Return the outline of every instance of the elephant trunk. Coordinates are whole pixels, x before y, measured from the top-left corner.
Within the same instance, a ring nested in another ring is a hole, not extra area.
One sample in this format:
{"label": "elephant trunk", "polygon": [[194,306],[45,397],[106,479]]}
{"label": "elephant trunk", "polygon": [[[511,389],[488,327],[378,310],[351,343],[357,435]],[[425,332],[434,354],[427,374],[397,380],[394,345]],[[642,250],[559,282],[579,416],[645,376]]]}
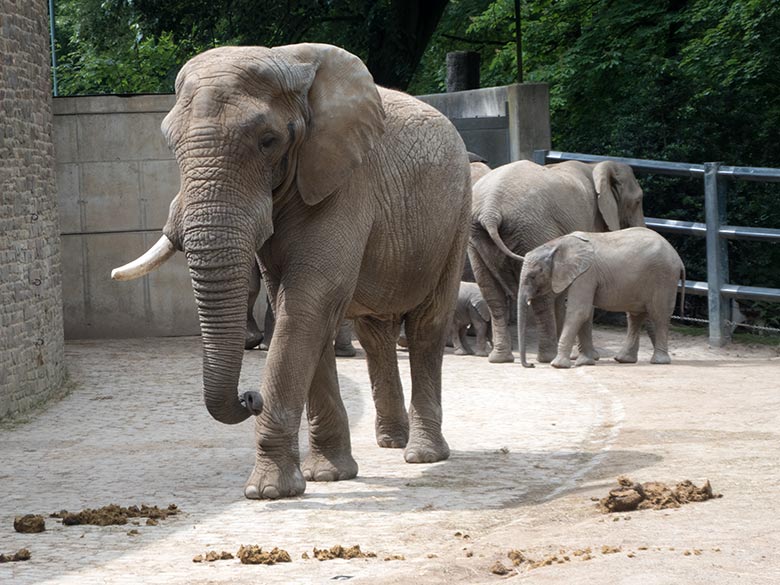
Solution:
{"label": "elephant trunk", "polygon": [[236,424],[262,411],[262,397],[255,391],[237,394],[246,334],[246,320],[250,272],[254,264],[258,240],[269,236],[263,229],[250,224],[248,210],[230,211],[228,206],[218,205],[211,201],[205,206],[188,205],[183,222],[183,244],[188,263],[200,321],[203,351],[203,388],[205,404],[209,412],[216,420],[228,424]]}
{"label": "elephant trunk", "polygon": [[527,293],[520,285],[517,297],[517,331],[519,348],[522,366],[528,368],[533,368],[534,365],[527,362],[526,348],[527,312],[529,302]]}

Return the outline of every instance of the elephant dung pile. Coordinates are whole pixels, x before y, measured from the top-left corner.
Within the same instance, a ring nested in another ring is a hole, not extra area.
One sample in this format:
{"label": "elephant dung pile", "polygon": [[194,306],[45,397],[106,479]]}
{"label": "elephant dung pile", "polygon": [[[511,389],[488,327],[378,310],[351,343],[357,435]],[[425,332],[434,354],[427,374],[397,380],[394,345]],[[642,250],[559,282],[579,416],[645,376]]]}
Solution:
{"label": "elephant dung pile", "polygon": [[336,545],[328,549],[321,549],[313,548],[313,554],[314,558],[321,561],[339,559],[370,558],[374,558],[378,555],[372,552],[362,552],[359,545],[348,547],[344,547],[340,545]]}
{"label": "elephant dung pile", "polygon": [[15,517],[14,522],[14,528],[16,532],[23,533],[39,533],[45,531],[45,521],[43,516],[30,514]]}
{"label": "elephant dung pile", "polygon": [[31,554],[29,550],[25,548],[23,548],[14,553],[9,553],[8,555],[0,553],[0,563],[26,561],[31,558]]}
{"label": "elephant dung pile", "polygon": [[263,551],[261,547],[255,545],[245,546],[242,545],[237,552],[237,556],[242,564],[260,564],[271,565],[283,562],[293,562],[287,551],[276,547],[269,551]]}
{"label": "elephant dung pile", "polygon": [[169,516],[178,514],[179,510],[175,504],[171,504],[165,509],[147,505],[124,507],[114,504],[95,509],[88,508],[76,513],[72,513],[65,510],[50,515],[55,518],[61,518],[63,525],[75,525],[86,524],[102,526],[127,524],[128,518],[147,518],[147,524],[156,525],[158,519],[165,519]]}
{"label": "elephant dung pile", "polygon": [[634,511],[634,510],[678,508],[685,503],[700,502],[715,498],[721,498],[722,494],[714,494],[708,479],[702,487],[698,487],[688,480],[678,483],[673,489],[662,482],[646,482],[642,484],[637,483],[624,476],[618,478],[619,487],[610,491],[608,496],[599,501],[598,508],[605,513]]}

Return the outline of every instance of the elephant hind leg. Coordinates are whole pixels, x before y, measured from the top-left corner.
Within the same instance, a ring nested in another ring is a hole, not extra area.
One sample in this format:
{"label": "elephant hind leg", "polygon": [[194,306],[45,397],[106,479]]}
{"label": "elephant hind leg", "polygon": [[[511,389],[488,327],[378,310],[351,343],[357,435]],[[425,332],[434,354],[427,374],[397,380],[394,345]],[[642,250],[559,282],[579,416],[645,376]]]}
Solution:
{"label": "elephant hind leg", "polygon": [[[627,335],[623,345],[617,354],[614,359],[620,363],[636,363],[637,359],[641,329],[647,317],[647,313],[627,313],[627,320],[628,326]],[[652,339],[655,333],[650,333]]]}
{"label": "elephant hind leg", "polygon": [[659,314],[652,311],[648,325],[648,331],[653,345],[654,351],[650,361],[653,364],[667,364],[671,363],[671,358],[668,352],[668,336],[669,322],[672,313],[664,314]]}
{"label": "elephant hind leg", "polygon": [[377,444],[384,448],[404,448],[407,444],[409,436],[409,420],[405,409],[403,390],[397,363],[396,345],[401,325],[399,318],[390,318],[386,320],[374,317],[362,317],[354,320],[355,330],[366,355],[376,413],[375,429]]}

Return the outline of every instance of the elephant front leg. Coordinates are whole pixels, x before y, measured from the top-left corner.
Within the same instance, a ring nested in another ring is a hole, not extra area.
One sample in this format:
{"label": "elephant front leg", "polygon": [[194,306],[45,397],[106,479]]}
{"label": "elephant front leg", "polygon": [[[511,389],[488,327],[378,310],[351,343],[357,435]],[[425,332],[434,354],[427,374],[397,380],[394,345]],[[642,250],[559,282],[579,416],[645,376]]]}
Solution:
{"label": "elephant front leg", "polygon": [[262,388],[264,408],[255,420],[256,458],[254,468],[245,486],[244,492],[246,497],[252,499],[274,499],[301,495],[305,490],[306,483],[300,468],[300,457],[298,435],[304,402],[318,364],[311,356],[320,354],[326,342],[318,332],[304,330],[300,324],[294,324],[289,317],[283,316],[277,321],[276,334],[278,340],[271,345],[266,364]]}
{"label": "elephant front leg", "polygon": [[333,345],[328,344],[323,352],[316,370],[308,395],[307,412],[309,427],[309,452],[302,466],[303,477],[309,481],[336,481],[354,478],[358,471],[358,466],[351,454],[351,446],[347,413],[340,395]]}
{"label": "elephant front leg", "polygon": [[647,316],[647,313],[627,313],[627,334],[624,343],[614,359],[620,363],[636,363],[638,358],[638,351],[640,339],[641,328]]}
{"label": "elephant front leg", "polygon": [[537,322],[538,340],[538,349],[537,360],[541,363],[549,363],[556,357],[556,347],[558,336],[556,327],[555,308],[555,301],[552,295],[543,295],[531,301],[531,305]]}
{"label": "elephant front leg", "polygon": [[365,350],[376,412],[375,431],[377,444],[384,448],[405,448],[409,438],[409,419],[405,408],[403,389],[398,369],[395,345],[401,327],[400,322],[391,319],[386,320],[370,317],[363,317],[355,320],[355,329],[361,344]]}
{"label": "elephant front leg", "polygon": [[554,360],[552,360],[551,365],[556,368],[571,368],[571,362],[570,356],[576,336],[591,313],[590,307],[575,307],[570,298],[570,304],[567,310],[566,316],[560,339],[558,343],[558,351]]}
{"label": "elephant front leg", "polygon": [[591,310],[590,316],[581,327],[577,335],[578,341],[578,354],[575,365],[577,366],[588,365],[595,365],[599,357],[592,340],[593,310]]}
{"label": "elephant front leg", "polygon": [[245,497],[252,499],[276,499],[301,495],[305,490],[306,483],[300,468],[300,458],[297,427],[293,431],[289,419],[300,421],[301,411],[296,409],[286,412],[275,412],[272,416],[267,408],[256,418],[255,431],[257,446],[255,466],[244,488]]}

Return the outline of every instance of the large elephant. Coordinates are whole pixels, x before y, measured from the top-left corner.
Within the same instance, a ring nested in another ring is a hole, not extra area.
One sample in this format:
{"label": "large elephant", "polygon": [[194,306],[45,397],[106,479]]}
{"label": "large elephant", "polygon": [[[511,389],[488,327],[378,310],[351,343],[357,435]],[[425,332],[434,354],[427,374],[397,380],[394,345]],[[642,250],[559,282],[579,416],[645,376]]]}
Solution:
{"label": "large elephant", "polygon": [[[667,364],[671,361],[667,346],[669,322],[674,310],[679,279],[685,284],[685,266],[672,245],[655,232],[641,226],[607,233],[592,233],[576,232],[553,240],[527,253],[521,271],[518,299],[518,336],[522,366],[531,367],[526,360],[525,326],[528,301],[547,294],[567,295],[566,313],[556,356],[551,365],[558,368],[568,368],[575,335],[580,334],[581,350],[575,365],[593,365],[595,361],[590,329],[586,327],[594,306],[603,310],[627,312],[628,330],[626,340],[614,360],[623,363],[636,363],[641,327],[647,318],[650,322],[649,330],[654,349],[651,364]],[[682,313],[685,289],[683,285],[680,294],[680,305]]]}
{"label": "large elephant", "polygon": [[[171,204],[163,238],[147,254],[117,272],[118,279],[142,275],[179,249],[186,255],[199,312],[202,333],[204,398],[209,413],[220,422],[234,424],[255,414],[256,462],[243,491],[247,498],[279,498],[303,494],[306,480],[333,481],[356,477],[358,466],[352,456],[346,411],[340,397],[333,346],[335,331],[344,317],[352,318],[366,354],[376,412],[376,440],[381,447],[405,448],[404,458],[412,464],[446,459],[450,451],[441,431],[441,368],[445,337],[453,313],[466,242],[471,193],[467,151],[454,126],[433,108],[405,94],[377,87],[361,59],[337,47],[317,43],[275,47],[226,47],[209,50],[186,63],[176,79],[176,103],[161,125],[180,167],[181,189]],[[260,392],[237,392],[245,338],[248,279],[257,254],[277,319]],[[411,404],[406,411],[394,344],[403,321],[410,340]],[[297,434],[305,404],[309,426],[309,450],[301,464]]]}
{"label": "large elephant", "polygon": [[[490,309],[493,332],[493,348],[489,356],[491,362],[514,362],[509,326],[509,299],[515,298],[523,254],[550,240],[574,231],[599,232],[644,225],[641,188],[635,178],[630,166],[611,161],[589,164],[573,161],[541,166],[529,161],[519,161],[496,168],[474,184],[471,229],[468,252],[477,282]],[[558,333],[556,318],[562,316],[562,301],[554,307],[554,295],[548,294],[533,299],[532,306],[539,328],[539,361],[548,362],[555,358]]]}

